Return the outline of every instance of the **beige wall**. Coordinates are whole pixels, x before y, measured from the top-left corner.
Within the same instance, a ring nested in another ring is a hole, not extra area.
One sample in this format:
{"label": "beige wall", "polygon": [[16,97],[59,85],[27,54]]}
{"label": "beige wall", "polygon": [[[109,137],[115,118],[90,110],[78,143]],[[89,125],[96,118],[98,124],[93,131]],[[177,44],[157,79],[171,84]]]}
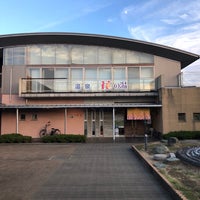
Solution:
{"label": "beige wall", "polygon": [[155,69],[155,78],[162,76],[163,82],[163,87],[178,86],[177,78],[178,74],[182,73],[181,72],[181,69],[180,62],[179,62],[172,60],[156,56],[154,57]]}
{"label": "beige wall", "polygon": [[66,133],[69,134],[76,134],[76,135],[78,134],[83,135],[84,133],[84,109],[73,108],[71,109],[67,109],[67,129]]}
{"label": "beige wall", "polygon": [[[29,136],[31,136],[34,138],[39,138],[39,134],[40,130],[44,127],[47,122],[50,121],[51,125],[48,130],[52,128],[58,128],[61,132],[63,135],[66,131],[66,134],[84,134],[84,113],[82,109],[68,109],[66,113],[67,113],[66,117],[65,119],[65,110],[63,109],[43,109],[37,110],[33,109],[25,110],[19,109],[19,110],[18,133]],[[1,120],[2,118],[1,134],[17,133],[17,129],[16,110],[13,109],[12,111],[3,111],[2,113]],[[21,114],[25,114],[26,118],[25,120],[20,120],[20,116]],[[32,117],[33,114],[37,114],[37,120],[33,120]],[[66,122],[65,121],[66,118]]]}
{"label": "beige wall", "polygon": [[[163,88],[161,89],[162,101],[162,114],[163,122],[163,133],[167,133],[171,131],[187,130],[192,131],[200,130],[200,122],[195,122],[193,119],[193,113],[200,113],[200,88],[191,87],[187,88]],[[186,120],[187,121],[183,122],[178,121],[178,113],[186,113]]]}

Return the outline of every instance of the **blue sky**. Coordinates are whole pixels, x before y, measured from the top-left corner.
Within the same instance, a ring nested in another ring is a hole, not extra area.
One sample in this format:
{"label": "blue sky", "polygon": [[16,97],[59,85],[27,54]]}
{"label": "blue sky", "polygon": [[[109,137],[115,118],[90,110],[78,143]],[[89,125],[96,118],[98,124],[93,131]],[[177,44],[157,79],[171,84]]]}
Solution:
{"label": "blue sky", "polygon": [[[43,32],[72,32],[98,34],[109,35],[130,38],[167,45],[173,47],[192,52],[192,53],[200,54],[200,0],[113,0],[30,0],[1,0],[0,23],[0,35],[18,33]],[[200,61],[197,61],[187,68],[186,71],[200,71]]]}

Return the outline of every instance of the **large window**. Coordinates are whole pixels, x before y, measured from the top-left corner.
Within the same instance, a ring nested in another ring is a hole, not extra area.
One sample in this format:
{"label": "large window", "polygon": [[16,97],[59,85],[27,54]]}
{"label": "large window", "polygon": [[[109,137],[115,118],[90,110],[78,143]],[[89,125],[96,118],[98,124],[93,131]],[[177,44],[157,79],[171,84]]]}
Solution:
{"label": "large window", "polygon": [[154,67],[142,67],[124,67],[118,66],[120,67],[72,67],[55,67],[29,68],[29,72],[27,74],[28,81],[31,82],[32,90],[36,91],[40,89],[48,91],[57,92],[89,92],[124,91],[147,91],[154,90]]}
{"label": "large window", "polygon": [[76,45],[60,44],[53,44],[49,45],[45,44],[46,45],[42,44],[38,45],[32,45],[4,48],[4,65],[24,65],[57,64],[127,64],[135,64],[154,63],[154,56],[149,54],[133,51],[115,48],[106,47],[98,46]]}

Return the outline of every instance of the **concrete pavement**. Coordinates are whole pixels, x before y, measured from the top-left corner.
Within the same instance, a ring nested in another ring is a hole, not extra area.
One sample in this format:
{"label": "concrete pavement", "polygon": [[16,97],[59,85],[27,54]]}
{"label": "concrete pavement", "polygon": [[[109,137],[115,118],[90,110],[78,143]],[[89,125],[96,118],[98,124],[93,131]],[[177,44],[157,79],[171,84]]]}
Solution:
{"label": "concrete pavement", "polygon": [[66,156],[61,156],[57,155],[50,158],[49,162],[52,162],[56,160],[63,160],[62,164],[52,173],[33,195],[30,199],[52,200],[50,199],[63,200],[74,200],[72,199],[89,200],[107,199],[126,200],[167,200],[172,199],[167,192],[162,187],[158,181],[154,177],[137,158],[130,148],[130,144],[124,143],[115,144],[111,143],[95,143],[93,144],[77,144],[74,152]]}

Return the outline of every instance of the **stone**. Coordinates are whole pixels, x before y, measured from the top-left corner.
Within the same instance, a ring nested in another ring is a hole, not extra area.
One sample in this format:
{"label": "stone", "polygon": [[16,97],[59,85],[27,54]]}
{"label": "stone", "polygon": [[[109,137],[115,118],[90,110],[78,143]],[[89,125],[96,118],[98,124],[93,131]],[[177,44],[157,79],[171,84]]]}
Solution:
{"label": "stone", "polygon": [[170,137],[169,139],[168,137],[168,145],[171,146],[179,142],[178,138],[174,137]]}
{"label": "stone", "polygon": [[159,145],[153,148],[152,150],[154,154],[164,154],[169,153],[169,151],[168,147],[162,144],[160,145]]}
{"label": "stone", "polygon": [[161,169],[161,168],[165,168],[167,166],[165,164],[158,162],[153,164],[156,168]]}
{"label": "stone", "polygon": [[162,161],[166,160],[166,159],[168,155],[166,154],[154,154],[153,159],[158,161]]}
{"label": "stone", "polygon": [[177,158],[175,153],[169,153],[165,161],[169,163],[170,162],[171,163],[179,161],[179,159]]}

